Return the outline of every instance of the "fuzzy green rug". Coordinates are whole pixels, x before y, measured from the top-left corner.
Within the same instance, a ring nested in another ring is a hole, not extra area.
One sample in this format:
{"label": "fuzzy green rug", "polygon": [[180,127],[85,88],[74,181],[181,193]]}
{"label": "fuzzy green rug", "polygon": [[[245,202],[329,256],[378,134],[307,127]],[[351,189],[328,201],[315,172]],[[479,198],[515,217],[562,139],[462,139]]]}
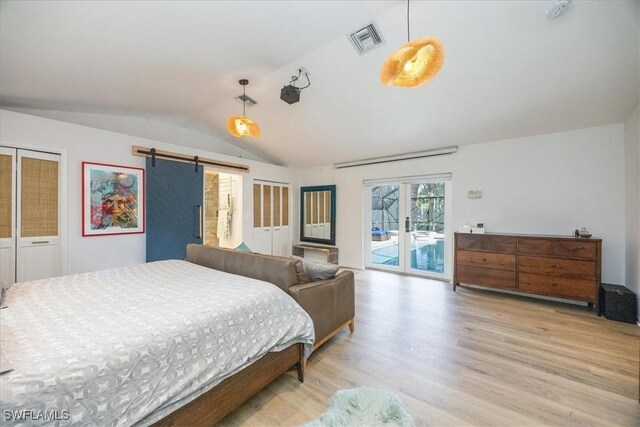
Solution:
{"label": "fuzzy green rug", "polygon": [[416,424],[406,410],[401,400],[390,391],[365,387],[339,391],[331,398],[329,408],[321,417],[305,425],[304,427],[328,427],[365,426],[369,427],[384,426],[412,427]]}

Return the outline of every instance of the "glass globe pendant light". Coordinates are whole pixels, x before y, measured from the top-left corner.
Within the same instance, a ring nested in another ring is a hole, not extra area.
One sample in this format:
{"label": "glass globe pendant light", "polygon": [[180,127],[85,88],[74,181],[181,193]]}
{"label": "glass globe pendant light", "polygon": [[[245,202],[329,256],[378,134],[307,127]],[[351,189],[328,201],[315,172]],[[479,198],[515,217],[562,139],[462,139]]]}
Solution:
{"label": "glass globe pendant light", "polygon": [[381,75],[381,83],[388,86],[417,87],[422,85],[434,78],[441,68],[444,61],[444,47],[442,43],[438,38],[431,36],[414,40],[410,40],[409,13],[409,0],[407,0],[407,43],[392,53],[387,59],[382,68]]}
{"label": "glass globe pendant light", "polygon": [[257,123],[246,116],[246,86],[250,82],[246,79],[240,79],[239,83],[243,88],[243,115],[235,115],[228,118],[227,125],[227,131],[233,136],[238,138],[246,136],[255,138],[259,137],[261,133],[259,125]]}

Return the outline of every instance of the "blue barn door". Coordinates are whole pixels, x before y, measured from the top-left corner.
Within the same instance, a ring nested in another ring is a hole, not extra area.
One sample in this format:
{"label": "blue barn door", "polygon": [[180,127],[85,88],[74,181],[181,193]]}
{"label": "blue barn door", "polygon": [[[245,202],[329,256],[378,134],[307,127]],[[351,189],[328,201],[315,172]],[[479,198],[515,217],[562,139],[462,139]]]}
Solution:
{"label": "blue barn door", "polygon": [[177,162],[161,159],[156,159],[156,166],[152,167],[150,158],[146,158],[146,262],[171,259],[186,259],[186,244],[191,243],[202,243],[203,239],[202,232],[203,199],[204,171],[201,165],[196,173],[194,164]]}

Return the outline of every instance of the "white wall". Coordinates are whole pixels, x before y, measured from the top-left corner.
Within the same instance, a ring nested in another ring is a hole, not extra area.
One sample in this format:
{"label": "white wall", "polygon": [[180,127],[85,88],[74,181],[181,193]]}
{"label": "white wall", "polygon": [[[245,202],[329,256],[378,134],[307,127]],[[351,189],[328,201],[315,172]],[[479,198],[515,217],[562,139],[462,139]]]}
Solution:
{"label": "white wall", "polygon": [[78,112],[10,107],[6,110],[94,128],[137,137],[200,149],[234,157],[240,157],[257,161],[267,161],[268,159],[258,156],[246,150],[247,143],[240,139],[233,145],[211,135],[190,129],[143,117],[83,112]]}
{"label": "white wall", "polygon": [[[81,237],[80,187],[81,161],[95,161],[142,167],[145,159],[131,155],[131,145],[154,146],[160,149],[248,164],[252,172],[243,176],[242,204],[251,207],[253,178],[291,183],[291,217],[294,240],[298,237],[298,185],[337,184],[337,245],[340,249],[341,264],[359,268],[363,266],[363,223],[362,180],[449,172],[453,173],[453,229],[467,222],[484,222],[489,231],[528,233],[568,234],[577,227],[586,226],[597,236],[603,238],[603,280],[612,283],[639,283],[638,257],[627,256],[628,273],[625,278],[625,250],[638,245],[638,180],[633,194],[633,162],[628,163],[625,176],[625,152],[638,154],[638,106],[627,121],[628,123],[461,147],[456,155],[337,170],[330,166],[306,170],[297,170],[97,129],[8,111],[0,110],[0,145],[21,144],[66,151],[68,167],[68,216],[68,272],[73,273],[145,262],[145,235]],[[242,224],[244,241],[252,247],[252,209],[245,209]],[[467,190],[480,189],[485,195],[479,200],[466,199]],[[636,215],[635,231],[632,219],[634,211]],[[625,237],[625,220],[629,225]]]}
{"label": "white wall", "polygon": [[[625,208],[624,127],[620,124],[545,135],[464,146],[454,155],[335,170],[330,166],[301,171],[299,185],[337,184],[337,244],[342,265],[359,268],[363,267],[363,180],[452,172],[453,176],[453,223],[455,229],[467,222],[483,222],[488,231],[569,235],[578,227],[585,226],[596,236],[603,238],[603,281],[623,284],[625,267]],[[465,197],[468,190],[482,190],[484,194],[481,200],[470,200]]]}
{"label": "white wall", "polygon": [[[624,124],[625,158],[626,215],[626,286],[640,296],[640,252],[639,248],[640,240],[640,103],[634,109]],[[639,302],[639,314],[640,312],[640,300]]]}
{"label": "white wall", "polygon": [[[140,263],[145,261],[145,235],[133,235],[81,237],[81,161],[91,161],[130,166],[145,167],[145,158],[132,156],[131,151],[133,145],[147,146],[169,151],[249,165],[252,172],[243,175],[243,206],[252,206],[252,179],[274,180],[296,184],[297,170],[220,154],[199,149],[191,149],[181,146],[48,119],[0,109],[0,145],[26,145],[40,147],[45,150],[62,150],[66,152],[67,160],[67,219],[68,238],[67,250],[68,258],[66,272],[75,273]],[[242,219],[244,240],[251,247],[252,242],[252,212],[246,208]]]}

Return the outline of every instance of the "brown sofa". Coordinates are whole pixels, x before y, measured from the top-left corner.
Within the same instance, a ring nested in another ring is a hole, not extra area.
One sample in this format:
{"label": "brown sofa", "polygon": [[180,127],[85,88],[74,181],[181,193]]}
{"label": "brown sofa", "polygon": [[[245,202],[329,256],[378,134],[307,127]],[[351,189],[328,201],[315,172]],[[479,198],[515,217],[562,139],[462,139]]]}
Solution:
{"label": "brown sofa", "polygon": [[293,297],[310,316],[314,323],[316,339],[314,349],[322,344],[346,326],[353,332],[355,325],[354,275],[352,271],[342,271],[331,279],[299,284],[296,266],[296,261],[288,258],[263,255],[193,244],[188,244],[187,249],[187,261],[214,269],[269,282],[279,287]]}

